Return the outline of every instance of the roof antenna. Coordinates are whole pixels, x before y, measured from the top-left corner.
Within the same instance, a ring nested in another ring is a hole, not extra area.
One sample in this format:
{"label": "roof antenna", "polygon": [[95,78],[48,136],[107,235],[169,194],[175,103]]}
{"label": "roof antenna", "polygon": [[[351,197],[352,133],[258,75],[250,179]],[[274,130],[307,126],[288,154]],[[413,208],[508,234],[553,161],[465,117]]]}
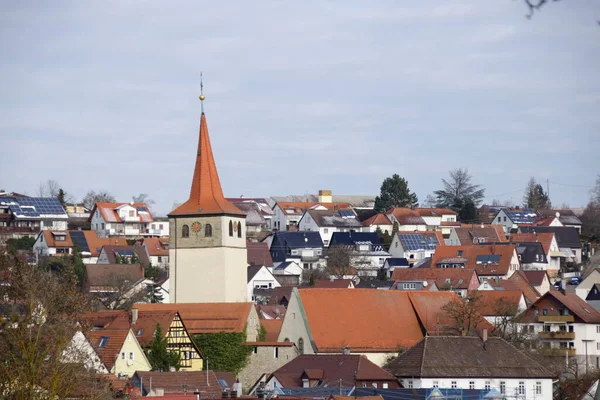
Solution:
{"label": "roof antenna", "polygon": [[205,98],[205,96],[203,93],[203,74],[201,71],[200,76],[200,90],[201,94],[200,94],[199,98],[201,102],[201,111],[203,115],[204,113],[203,102]]}

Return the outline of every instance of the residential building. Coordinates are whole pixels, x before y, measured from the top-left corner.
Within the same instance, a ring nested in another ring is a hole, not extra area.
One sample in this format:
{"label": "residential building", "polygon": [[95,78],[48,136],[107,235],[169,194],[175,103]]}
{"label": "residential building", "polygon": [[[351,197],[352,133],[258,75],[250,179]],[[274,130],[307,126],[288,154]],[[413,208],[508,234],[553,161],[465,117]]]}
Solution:
{"label": "residential building", "polygon": [[150,266],[150,259],[144,247],[138,244],[133,245],[119,246],[107,245],[109,246],[103,246],[98,257],[97,264],[116,264],[137,263],[143,266],[144,268]]}
{"label": "residential building", "polygon": [[86,264],[84,274],[82,287],[84,291],[99,297],[108,297],[108,301],[114,300],[113,297],[130,297],[139,291],[145,289],[144,268],[139,264]]}
{"label": "residential building", "polygon": [[141,202],[120,203],[104,202],[99,202],[94,205],[90,214],[89,220],[91,224],[91,229],[96,231],[100,237],[109,237],[118,236],[122,237],[135,238],[143,236],[161,236],[161,231],[152,231],[151,226],[155,221],[147,205]]}
{"label": "residential building", "polygon": [[[278,265],[271,270],[273,274],[281,285],[286,287],[293,286],[299,286],[302,282],[302,275],[304,268],[296,261],[283,261],[285,262],[278,263]],[[302,264],[306,266],[306,263]]]}
{"label": "residential building", "polygon": [[456,227],[461,225],[457,220],[457,214],[455,211],[445,208],[415,208],[414,211],[419,215],[420,215],[425,222],[428,230],[440,231],[445,238],[449,236],[453,227]]}
{"label": "residential building", "polygon": [[519,291],[523,293],[527,306],[528,306],[536,302],[541,296],[541,295],[531,284],[522,271],[517,271],[512,274],[510,278],[506,279],[502,279],[496,278],[483,280],[480,284],[477,290],[482,291],[487,290],[510,291]]}
{"label": "residential building", "polygon": [[399,231],[427,231],[427,224],[420,214],[413,210],[409,208],[394,208],[387,211],[386,215],[392,223],[392,224],[397,223]]}
{"label": "residential building", "polygon": [[595,283],[592,288],[587,295],[585,299],[586,302],[593,307],[596,311],[600,311],[600,283]]}
{"label": "residential building", "polygon": [[86,369],[95,371],[96,373],[103,374],[109,374],[110,372],[101,360],[99,355],[88,339],[82,331],[76,331],[72,338],[70,345],[62,352],[62,362],[67,363],[73,363],[83,365]]}
{"label": "residential building", "polygon": [[502,339],[488,336],[486,332],[483,337],[455,336],[428,336],[393,360],[387,369],[397,377],[403,387],[414,388],[465,389],[495,389],[498,395],[510,398],[535,399],[544,399],[551,400],[553,396],[552,380],[557,378],[543,366]]}
{"label": "residential building", "polygon": [[109,245],[126,246],[127,242],[125,238],[102,238],[98,236],[96,231],[67,231],[63,230],[57,231],[41,231],[38,235],[34,244],[33,249],[39,256],[58,256],[73,255],[77,249],[84,263],[88,263],[93,264],[97,263],[102,248]]}
{"label": "residential building", "polygon": [[464,268],[476,270],[480,280],[485,279],[492,279],[498,277],[502,279],[508,278],[516,271],[520,269],[520,265],[515,245],[509,244],[487,244],[485,245],[451,246],[438,246],[432,258],[431,264],[431,268]]}
{"label": "residential building", "polygon": [[554,352],[550,354],[573,357],[580,363],[585,364],[592,368],[600,368],[600,313],[573,292],[563,293],[557,290],[550,290],[523,312],[519,319],[520,328],[523,334],[527,334],[531,341],[530,345],[542,352]]}
{"label": "residential building", "polygon": [[350,253],[350,263],[351,267],[355,268],[359,275],[375,277],[383,267],[386,259],[390,257],[389,253],[384,251],[383,244],[378,234],[371,232],[336,232],[332,235],[328,252],[337,247],[341,247],[347,249]]}
{"label": "residential building", "polygon": [[[438,290],[444,290],[451,291],[462,297],[466,297],[470,291],[478,289],[479,281],[476,271],[472,269],[446,269],[414,268],[408,269],[395,269],[391,279],[397,283],[396,288],[400,290],[412,289],[414,286],[404,287],[404,283],[421,282],[424,287],[431,287],[433,282]],[[420,285],[414,284],[415,291]],[[428,285],[423,284],[427,281]]]}
{"label": "residential building", "polygon": [[246,238],[250,241],[257,241],[261,233],[267,230],[267,220],[265,219],[263,211],[259,205],[254,201],[240,201],[236,199],[232,201],[228,199],[232,204],[246,214]]}
{"label": "residential building", "polygon": [[335,232],[360,232],[363,226],[358,219],[356,214],[353,210],[348,209],[344,210],[306,210],[298,223],[298,231],[315,231],[320,233],[324,246],[328,246],[332,236]]}
{"label": "residential building", "polygon": [[56,198],[30,197],[0,195],[0,243],[4,243],[6,239],[28,236],[36,236],[40,231],[47,230],[67,230],[68,215],[60,203]]}
{"label": "residential building", "polygon": [[146,252],[146,254],[152,266],[157,267],[164,269],[168,269],[169,263],[169,241],[168,237],[161,237],[157,238],[153,237],[146,237],[141,241],[141,245]]}
{"label": "residential building", "polygon": [[389,252],[392,257],[408,259],[409,263],[413,265],[417,262],[426,258],[432,257],[437,247],[445,244],[441,231],[411,232],[401,231],[394,233]]}
{"label": "residential building", "polygon": [[547,233],[554,233],[559,250],[564,258],[564,263],[579,264],[582,262],[582,245],[578,230],[573,227],[531,226],[521,226],[518,233],[530,233],[534,234]]}
{"label": "residential building", "polygon": [[538,213],[541,217],[551,217],[555,216],[560,222],[562,226],[571,227],[576,228],[581,235],[582,222],[574,211],[570,209],[555,209],[553,210],[539,210]]}
{"label": "residential building", "polygon": [[265,224],[264,228],[268,230],[272,230],[273,222],[274,211],[269,204],[268,200],[264,198],[249,198],[242,197],[238,198],[227,198],[228,201],[237,206],[241,203],[254,203],[258,208],[263,219]]}
{"label": "residential building", "polygon": [[550,290],[554,288],[553,287],[550,281],[550,277],[546,271],[518,271],[520,275],[524,277],[535,290],[541,295],[543,295]]}
{"label": "residential building", "polygon": [[137,342],[144,348],[150,347],[155,338],[158,324],[160,325],[163,337],[166,341],[168,350],[180,354],[180,371],[199,371],[203,369],[203,358],[200,351],[192,339],[191,335],[178,312],[171,308],[167,307],[158,308],[151,304],[145,305],[143,309],[140,304],[136,304],[130,311],[116,310],[99,311],[82,315],[81,319],[90,325],[92,330],[117,329],[131,329]]}
{"label": "residential building", "polygon": [[249,393],[254,395],[259,387],[268,392],[278,389],[295,388],[341,387],[353,386],[360,387],[391,388],[400,387],[397,379],[387,371],[368,360],[365,356],[350,354],[338,354],[334,355],[300,355],[269,374],[265,374],[260,381],[262,385],[255,384]]}
{"label": "residential building", "polygon": [[[527,271],[541,271],[545,273],[549,268],[549,259],[548,259],[541,243],[537,242],[513,242],[516,246],[517,253],[522,270]],[[554,270],[552,275],[557,275],[559,271]]]}
{"label": "residential building", "polygon": [[170,231],[169,226],[169,219],[162,217],[158,217],[160,218],[155,218],[155,221],[149,224],[149,231],[153,237],[168,237]]}
{"label": "residential building", "polygon": [[517,231],[522,226],[531,226],[539,216],[532,210],[528,209],[522,209],[518,207],[513,209],[509,208],[501,208],[492,220],[490,224],[502,225],[506,236]]}
{"label": "residential building", "polygon": [[[207,371],[198,371],[156,372],[158,371],[149,372],[137,371],[133,376],[131,380],[131,386],[135,388],[139,388],[142,396],[155,397],[159,399],[167,397],[170,399],[174,397],[186,400],[185,393],[189,392],[192,396],[195,391],[202,393],[205,398],[221,398],[224,391],[230,387],[226,383],[219,379],[214,371],[211,370]],[[237,391],[235,397],[238,397]]]}
{"label": "residential building", "polygon": [[505,233],[502,225],[480,224],[463,224],[459,227],[453,227],[447,240],[446,239],[446,244],[455,246],[456,245],[466,245],[490,243],[506,242],[507,241]]}
{"label": "residential building", "polygon": [[149,371],[151,366],[142,349],[131,329],[113,329],[108,328],[104,329],[92,330],[86,333],[87,338],[107,370],[113,375],[120,376],[131,377],[137,371]]}
{"label": "residential building", "polygon": [[268,244],[264,242],[247,242],[247,261],[249,266],[264,266],[270,269],[274,268],[273,267],[273,261],[270,253]]}
{"label": "residential building", "polygon": [[210,142],[205,113],[201,113],[196,161],[189,199],[168,214],[170,230],[169,238],[170,286],[169,294],[171,303],[216,302],[242,302],[247,300],[247,283],[246,274],[247,260],[245,214],[226,199],[223,194]]}
{"label": "residential building", "polygon": [[[560,269],[561,265],[565,264],[567,256],[571,253],[570,251],[566,254],[561,251],[559,247],[554,233],[550,232],[545,232],[543,233],[537,232],[531,233],[512,233],[509,238],[510,243],[528,244],[526,243],[540,243],[543,250],[546,263],[542,263],[542,269],[545,269],[551,277],[556,277]],[[540,263],[540,260],[536,261],[534,257],[530,263]]]}
{"label": "residential building", "polygon": [[[363,354],[371,361],[380,366],[384,364],[389,355],[397,354],[398,348],[405,348],[414,345],[426,335],[439,334],[446,332],[457,332],[454,320],[442,309],[445,304],[458,298],[453,292],[402,291],[398,290],[346,289],[323,289],[313,288],[301,289],[293,288],[278,340],[295,342],[300,354]],[[482,317],[478,322],[478,327],[493,328]]]}
{"label": "residential building", "polygon": [[424,281],[416,280],[401,280],[399,281],[393,282],[393,285],[391,289],[400,290],[408,290],[429,291],[439,291],[439,290],[434,280],[422,280]]}
{"label": "residential building", "polygon": [[396,268],[410,268],[415,265],[410,265],[408,260],[406,258],[390,257],[385,260],[383,268],[385,271],[387,276],[390,277],[392,276],[393,272]]}
{"label": "residential building", "polygon": [[270,289],[282,286],[266,266],[248,266],[247,273],[247,278],[248,282],[247,286],[248,300],[246,301],[256,302],[258,297],[254,294],[255,289]]}
{"label": "residential building", "polygon": [[369,279],[363,279],[353,286],[356,288],[365,289],[388,290],[392,289],[395,282],[391,280]]}
{"label": "residential building", "polygon": [[335,203],[331,202],[330,198],[323,198],[324,201],[315,202],[309,201],[299,201],[295,202],[281,201],[276,203],[273,207],[274,214],[273,219],[273,231],[282,231],[297,230],[299,222],[306,210],[342,210],[349,209],[350,205],[347,203]]}
{"label": "residential building", "polygon": [[313,287],[316,288],[333,288],[350,289],[354,289],[355,287],[353,280],[349,279],[336,279],[330,278],[332,279],[320,280],[316,280],[316,281]]}
{"label": "residential building", "polygon": [[351,208],[357,210],[373,210],[376,196],[362,195],[336,195],[330,190],[319,190],[317,195],[310,194],[281,196],[274,196],[269,199],[270,203],[273,208],[276,202],[308,202],[331,203],[345,204],[348,206],[342,208]]}
{"label": "residential building", "polygon": [[324,246],[319,232],[305,231],[291,231],[289,232],[274,232],[270,248],[270,252],[273,263],[276,269],[281,263],[288,262],[295,262],[304,269],[325,268],[325,262],[323,250]]}
{"label": "residential building", "polygon": [[579,285],[575,288],[575,292],[581,299],[586,299],[590,291],[596,284],[600,283],[600,268],[594,268],[585,276]]}
{"label": "residential building", "polygon": [[523,293],[519,290],[484,290],[471,292],[478,297],[478,303],[477,312],[498,329],[502,329],[502,324],[509,319],[523,312],[528,306]]}
{"label": "residential building", "polygon": [[363,231],[368,232],[375,232],[379,229],[380,231],[384,233],[386,232],[391,235],[393,228],[393,224],[388,217],[383,213],[379,213],[381,214],[376,214],[362,222]]}

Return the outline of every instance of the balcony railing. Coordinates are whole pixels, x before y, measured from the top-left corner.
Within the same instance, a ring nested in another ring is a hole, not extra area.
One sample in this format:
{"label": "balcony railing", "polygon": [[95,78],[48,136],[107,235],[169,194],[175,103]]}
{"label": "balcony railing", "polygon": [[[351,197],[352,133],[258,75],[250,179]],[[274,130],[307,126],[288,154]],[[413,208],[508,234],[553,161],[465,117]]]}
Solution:
{"label": "balcony railing", "polygon": [[545,316],[538,316],[537,319],[538,322],[555,323],[559,323],[574,322],[574,316],[570,315],[547,315]]}
{"label": "balcony railing", "polygon": [[555,331],[551,332],[543,331],[538,334],[538,337],[541,339],[571,340],[575,339],[575,332],[567,332]]}

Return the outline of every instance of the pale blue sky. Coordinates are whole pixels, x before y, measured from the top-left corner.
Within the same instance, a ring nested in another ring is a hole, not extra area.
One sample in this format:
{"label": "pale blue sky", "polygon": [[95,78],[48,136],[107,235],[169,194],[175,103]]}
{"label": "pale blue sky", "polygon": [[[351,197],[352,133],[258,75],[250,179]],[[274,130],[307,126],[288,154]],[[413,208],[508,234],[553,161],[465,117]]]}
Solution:
{"label": "pale blue sky", "polygon": [[449,169],[468,167],[475,182],[485,186],[487,198],[520,202],[527,179],[550,180],[552,203],[583,207],[589,198],[588,189],[599,172],[600,128],[600,2],[593,0],[567,0],[550,4],[528,21],[524,3],[518,0],[404,1],[217,2],[213,1],[20,1],[0,4],[0,188],[34,195],[41,180],[54,179],[78,199],[91,189],[107,189],[123,202],[143,191],[156,201],[155,212],[166,214],[173,202],[187,199],[194,160],[200,111],[199,72],[204,70],[207,119],[220,177],[226,196],[263,196],[312,193],[329,188],[338,194],[377,194],[382,180],[395,172],[406,178],[421,200],[440,186]]}

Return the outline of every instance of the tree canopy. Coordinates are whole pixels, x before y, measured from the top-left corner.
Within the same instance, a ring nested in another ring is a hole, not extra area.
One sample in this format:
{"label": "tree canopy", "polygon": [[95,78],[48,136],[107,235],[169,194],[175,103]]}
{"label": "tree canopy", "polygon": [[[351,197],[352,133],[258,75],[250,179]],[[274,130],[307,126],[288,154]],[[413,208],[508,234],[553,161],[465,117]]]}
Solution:
{"label": "tree canopy", "polygon": [[384,212],[391,208],[398,207],[405,207],[414,208],[418,206],[418,200],[417,195],[409,190],[408,186],[408,182],[397,174],[395,174],[390,177],[386,178],[383,182],[380,189],[380,195],[376,197],[375,201],[374,210],[379,213]]}
{"label": "tree canopy", "polygon": [[153,371],[168,372],[172,367],[179,371],[180,365],[180,357],[178,353],[169,351],[168,346],[167,338],[163,336],[161,324],[157,323],[154,339],[150,345],[145,351],[147,358],[151,365]]}
{"label": "tree canopy", "polygon": [[469,199],[475,207],[479,206],[484,197],[485,190],[480,185],[472,184],[471,181],[472,178],[467,169],[458,168],[449,172],[450,180],[442,179],[443,188],[434,192],[436,199],[436,207],[450,208],[458,212],[461,206],[465,204]]}
{"label": "tree canopy", "polygon": [[596,241],[600,241],[600,175],[598,175],[594,186],[590,191],[591,198],[580,218],[582,222],[582,233],[590,239]]}
{"label": "tree canopy", "polygon": [[87,192],[85,196],[82,201],[85,207],[91,210],[97,202],[115,202],[114,196],[107,191],[101,189],[98,193],[93,190]]}
{"label": "tree canopy", "polygon": [[541,184],[536,181],[534,177],[531,177],[527,185],[523,199],[523,206],[530,209],[537,210],[550,209],[552,208],[549,196],[544,190]]}

